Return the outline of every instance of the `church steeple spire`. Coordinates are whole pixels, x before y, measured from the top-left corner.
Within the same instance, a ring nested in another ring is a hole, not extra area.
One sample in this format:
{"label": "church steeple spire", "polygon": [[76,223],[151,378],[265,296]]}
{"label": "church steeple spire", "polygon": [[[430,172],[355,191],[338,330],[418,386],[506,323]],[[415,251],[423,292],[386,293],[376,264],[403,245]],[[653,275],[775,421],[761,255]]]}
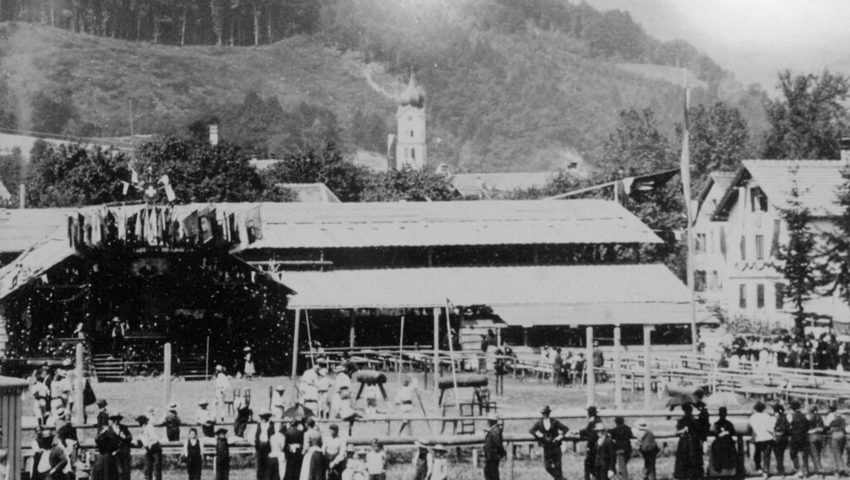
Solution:
{"label": "church steeple spire", "polygon": [[424,105],[425,98],[424,94],[419,86],[416,82],[415,76],[412,67],[409,76],[409,80],[406,88],[399,97],[399,102],[401,106],[412,106],[418,108],[422,108]]}

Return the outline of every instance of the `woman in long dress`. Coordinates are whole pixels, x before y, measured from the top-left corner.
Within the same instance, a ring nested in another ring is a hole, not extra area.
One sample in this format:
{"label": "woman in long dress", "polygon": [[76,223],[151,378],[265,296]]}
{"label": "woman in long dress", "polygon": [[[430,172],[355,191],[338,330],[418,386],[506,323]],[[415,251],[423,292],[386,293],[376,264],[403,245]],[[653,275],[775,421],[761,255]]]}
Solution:
{"label": "woman in long dress", "polygon": [[695,480],[703,478],[704,474],[701,443],[700,426],[697,420],[693,415],[693,407],[690,403],[682,405],[683,416],[677,421],[676,430],[678,440],[673,477],[678,480]]}
{"label": "woman in long dress", "polygon": [[91,480],[118,480],[118,468],[116,458],[112,453],[116,451],[119,446],[112,441],[112,438],[107,431],[103,431],[96,437],[95,442],[97,450],[97,456],[93,463],[91,471]]}
{"label": "woman in long dress", "polygon": [[736,431],[734,426],[727,418],[727,411],[726,407],[721,407],[718,411],[719,418],[714,424],[712,430],[716,437],[711,447],[712,469],[720,475],[725,476],[731,476],[735,474],[738,456],[735,443],[736,439]]}
{"label": "woman in long dress", "polygon": [[269,458],[277,460],[277,479],[285,479],[287,461],[286,456],[286,439],[284,432],[286,424],[284,422],[280,422],[276,427],[275,432],[270,441],[270,451]]}

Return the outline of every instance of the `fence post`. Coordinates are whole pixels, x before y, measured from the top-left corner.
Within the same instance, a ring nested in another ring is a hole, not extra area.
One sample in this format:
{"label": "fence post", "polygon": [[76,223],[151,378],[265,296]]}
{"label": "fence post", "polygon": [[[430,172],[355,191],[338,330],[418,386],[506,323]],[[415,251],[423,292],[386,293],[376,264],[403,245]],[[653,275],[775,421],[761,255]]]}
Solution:
{"label": "fence post", "polygon": [[585,362],[587,397],[587,406],[591,406],[595,405],[595,373],[593,355],[594,350],[593,341],[594,343],[593,328],[591,325],[586,328],[586,355]]}
{"label": "fence post", "polygon": [[622,388],[622,364],[621,351],[621,328],[619,324],[614,327],[614,364],[615,386],[614,399],[615,397],[615,407],[618,411],[623,409]]}
{"label": "fence post", "polygon": [[81,426],[84,422],[86,407],[84,401],[85,378],[84,377],[84,345],[82,340],[77,340],[75,347],[75,369],[74,402],[75,407],[74,412],[74,423]]}
{"label": "fence post", "polygon": [[165,406],[169,405],[171,401],[172,366],[172,347],[170,342],[166,342],[164,345],[164,365],[163,376],[164,388]]}

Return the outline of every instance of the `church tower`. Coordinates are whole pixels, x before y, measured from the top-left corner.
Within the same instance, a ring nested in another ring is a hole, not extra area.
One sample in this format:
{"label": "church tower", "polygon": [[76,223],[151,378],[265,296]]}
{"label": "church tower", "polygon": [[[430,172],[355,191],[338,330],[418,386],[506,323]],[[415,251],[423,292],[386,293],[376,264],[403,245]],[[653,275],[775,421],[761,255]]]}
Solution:
{"label": "church tower", "polygon": [[423,169],[426,165],[426,130],[425,95],[417,84],[412,71],[406,88],[399,98],[399,105],[396,115],[398,128],[396,142],[396,168],[400,169],[407,165],[414,169]]}

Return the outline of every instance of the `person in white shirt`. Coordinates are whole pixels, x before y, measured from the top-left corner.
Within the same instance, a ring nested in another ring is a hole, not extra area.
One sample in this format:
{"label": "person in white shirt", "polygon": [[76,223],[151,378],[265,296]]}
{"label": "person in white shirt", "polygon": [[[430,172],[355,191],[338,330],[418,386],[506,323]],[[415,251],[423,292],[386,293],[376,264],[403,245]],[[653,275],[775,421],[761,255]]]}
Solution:
{"label": "person in white shirt", "polygon": [[397,392],[395,402],[404,418],[398,430],[398,435],[401,435],[404,430],[408,429],[410,435],[413,435],[413,431],[411,422],[409,418],[413,412],[414,406],[414,400],[415,390],[409,377],[403,380],[402,386]]}
{"label": "person in white shirt", "polygon": [[302,461],[299,480],[325,480],[326,476],[326,466],[320,446],[321,440],[321,436],[318,431],[314,430],[305,433],[306,440],[309,446],[305,452]]}
{"label": "person in white shirt", "polygon": [[324,438],[322,443],[325,460],[328,470],[328,480],[340,480],[343,471],[345,467],[346,453],[346,440],[339,435],[339,426],[332,423],[329,427],[330,434]]}
{"label": "person in white shirt", "polygon": [[446,449],[444,446],[438,444],[434,448],[434,458],[432,468],[432,472],[429,480],[448,480],[448,463],[445,457]]}
{"label": "person in white shirt", "polygon": [[318,407],[319,393],[315,384],[316,380],[308,379],[306,380],[302,380],[299,386],[301,402],[303,406],[309,409],[314,413],[318,413]]}
{"label": "person in white shirt", "polygon": [[378,385],[374,384],[367,384],[363,390],[363,396],[366,401],[366,412],[367,416],[373,417],[377,415],[378,401],[381,395],[380,389]]}
{"label": "person in white shirt", "polygon": [[316,387],[318,394],[318,411],[316,412],[320,418],[328,418],[330,401],[330,390],[334,382],[328,375],[328,369],[323,367],[319,371],[319,377],[316,383]]}
{"label": "person in white shirt", "polygon": [[346,467],[342,475],[342,480],[369,480],[369,476],[366,465],[366,460],[367,453],[365,449],[362,448],[357,451],[356,457],[353,456],[348,458],[346,462]]}
{"label": "person in white shirt", "polygon": [[366,456],[366,467],[370,480],[386,480],[386,473],[385,473],[387,457],[382,445],[376,438],[371,443],[371,449]]}
{"label": "person in white shirt", "polygon": [[137,444],[145,448],[145,455],[144,474],[146,480],[151,480],[155,477],[158,480],[162,480],[162,450],[159,437],[149,419],[146,415],[140,415],[135,419],[141,428],[141,434]]}
{"label": "person in white shirt", "polygon": [[221,365],[216,365],[215,388],[215,409],[216,415],[219,421],[223,422],[226,411],[225,400],[226,392],[231,388],[231,384],[223,366]]}
{"label": "person in white shirt", "polygon": [[775,423],[775,419],[765,411],[766,407],[764,403],[760,401],[754,405],[754,412],[749,418],[749,428],[755,448],[753,456],[756,473],[761,474],[766,478],[769,472],[770,468],[771,453],[773,449],[773,431]]}

